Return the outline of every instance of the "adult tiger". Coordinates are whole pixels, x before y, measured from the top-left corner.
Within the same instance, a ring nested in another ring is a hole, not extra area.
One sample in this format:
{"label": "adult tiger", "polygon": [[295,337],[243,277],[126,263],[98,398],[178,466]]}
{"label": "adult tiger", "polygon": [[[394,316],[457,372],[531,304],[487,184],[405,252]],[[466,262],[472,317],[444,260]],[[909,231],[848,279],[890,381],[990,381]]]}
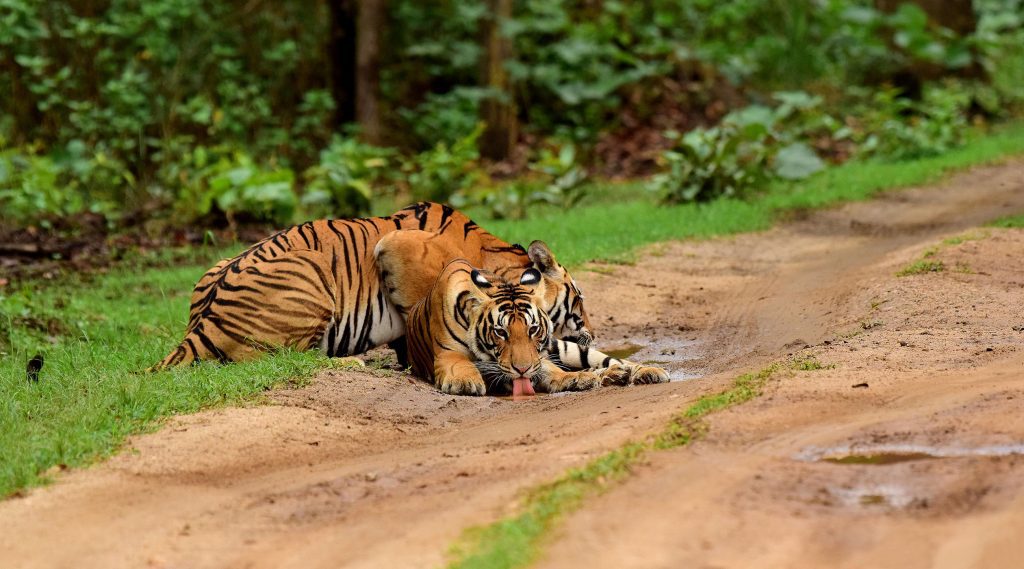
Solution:
{"label": "adult tiger", "polygon": [[287,347],[303,350],[317,347],[332,357],[358,354],[400,338],[404,333],[404,320],[383,291],[373,256],[374,246],[383,235],[406,229],[424,230],[442,236],[445,242],[481,259],[483,268],[542,266],[546,275],[556,275],[555,265],[564,275],[558,283],[548,276],[551,306],[573,306],[575,312],[557,314],[555,334],[582,338],[585,343],[591,338],[585,311],[567,284],[571,279],[544,244],[534,244],[529,251],[496,238],[461,213],[443,204],[420,202],[385,217],[345,220],[321,220],[304,223],[271,235],[235,257],[221,261],[200,278],[191,297],[190,315],[184,340],[151,371],[211,359],[223,362],[251,359],[270,347]]}
{"label": "adult tiger", "polygon": [[407,341],[414,372],[422,378],[433,381],[436,387],[445,393],[467,395],[503,392],[515,395],[532,395],[537,390],[548,392],[591,389],[600,386],[599,375],[588,371],[565,372],[542,356],[552,341],[552,323],[544,310],[538,306],[537,288],[542,282],[541,273],[532,267],[523,271],[518,281],[508,281],[495,273],[477,269],[464,259],[455,259],[444,266],[426,296],[407,310]]}
{"label": "adult tiger", "polygon": [[[442,235],[412,230],[392,233],[381,238],[375,249],[374,254],[390,301],[410,324],[416,318],[420,337],[430,334],[436,337],[446,333],[441,328],[427,332],[428,323],[422,316],[423,304],[432,294],[434,306],[440,306],[447,281],[455,282],[453,286],[466,288],[464,284],[452,276],[450,267],[458,260],[472,267],[482,258],[478,255],[471,259],[459,258],[459,251],[453,242]],[[591,347],[588,339],[568,341],[551,338],[543,346],[547,376],[561,377],[549,370],[557,368],[568,370],[597,370],[602,385],[618,385],[660,383],[670,380],[664,369],[614,358]],[[528,292],[548,315],[574,314],[577,310],[582,311],[582,294],[567,271],[545,255],[546,248],[539,241],[530,245],[530,256],[538,261],[528,268],[504,266],[493,269],[489,272],[503,284],[492,290],[504,290],[508,282],[528,286]],[[429,370],[422,365],[413,369],[422,377],[430,380]],[[564,291],[551,291],[550,281],[563,281]],[[447,322],[435,319],[430,326],[447,326]],[[412,307],[419,307],[420,313],[413,315]],[[453,338],[452,329],[447,328],[447,337]],[[563,298],[562,304],[551,304],[559,298]],[[480,285],[494,279],[483,278]],[[430,352],[420,348],[420,355]]]}

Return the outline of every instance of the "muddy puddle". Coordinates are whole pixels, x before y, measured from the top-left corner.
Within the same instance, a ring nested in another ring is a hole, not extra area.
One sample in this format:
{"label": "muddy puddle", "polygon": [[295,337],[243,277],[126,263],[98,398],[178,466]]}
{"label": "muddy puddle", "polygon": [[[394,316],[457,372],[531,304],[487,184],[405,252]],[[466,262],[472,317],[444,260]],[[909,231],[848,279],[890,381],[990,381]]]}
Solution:
{"label": "muddy puddle", "polygon": [[618,344],[599,348],[603,352],[617,359],[625,359],[645,365],[662,367],[667,370],[671,381],[682,381],[701,377],[698,368],[692,364],[702,356],[698,351],[699,344],[695,341],[672,337],[666,337],[657,339],[643,338],[632,338]]}
{"label": "muddy puddle", "polygon": [[815,448],[806,450],[797,455],[795,459],[807,462],[824,462],[841,465],[877,465],[881,466],[926,460],[956,458],[981,457],[994,457],[1024,455],[1024,442],[1015,444],[990,445],[971,447],[916,445],[881,445],[836,447],[824,449]]}

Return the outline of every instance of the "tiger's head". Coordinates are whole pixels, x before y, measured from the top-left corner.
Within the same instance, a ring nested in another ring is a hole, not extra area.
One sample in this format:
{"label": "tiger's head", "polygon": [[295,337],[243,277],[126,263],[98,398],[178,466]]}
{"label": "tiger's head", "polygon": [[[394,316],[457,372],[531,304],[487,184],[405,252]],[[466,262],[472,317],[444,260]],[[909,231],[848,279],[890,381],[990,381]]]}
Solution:
{"label": "tiger's head", "polygon": [[541,305],[547,313],[554,327],[552,335],[557,338],[577,343],[582,347],[588,347],[593,339],[588,316],[583,305],[583,294],[573,278],[565,268],[558,263],[553,253],[543,241],[536,240],[532,242],[526,252],[533,266],[541,275],[543,286],[538,287],[536,293],[540,298]]}
{"label": "tiger's head", "polygon": [[536,382],[543,381],[542,353],[551,342],[553,325],[547,314],[539,305],[538,293],[544,289],[544,278],[539,270],[530,268],[523,272],[518,282],[509,282],[494,274],[478,270],[472,270],[471,279],[479,293],[480,305],[473,312],[477,316],[470,329],[472,335],[469,346],[475,357],[475,364],[487,384],[487,392],[510,392],[514,395],[533,395]]}

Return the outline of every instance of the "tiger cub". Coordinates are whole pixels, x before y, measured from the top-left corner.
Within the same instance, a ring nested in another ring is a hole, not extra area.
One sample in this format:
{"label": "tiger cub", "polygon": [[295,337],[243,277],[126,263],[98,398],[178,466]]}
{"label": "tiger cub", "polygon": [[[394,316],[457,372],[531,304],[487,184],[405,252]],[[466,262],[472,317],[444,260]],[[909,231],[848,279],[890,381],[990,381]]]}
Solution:
{"label": "tiger cub", "polygon": [[[552,319],[579,319],[576,329],[584,332],[558,340],[553,338],[544,348],[547,359],[562,369],[571,370],[599,369],[598,373],[604,385],[618,385],[660,383],[670,380],[664,369],[613,358],[591,347],[591,340],[585,314],[582,310],[583,294],[566,270],[555,262],[554,257],[542,242],[536,241],[530,246],[530,254],[536,261],[533,267],[526,269],[519,267],[500,267],[490,270],[503,282],[522,282],[528,273],[538,272],[543,276],[539,281],[530,285],[537,304]],[[403,231],[390,234],[382,238],[375,249],[375,258],[381,273],[384,287],[392,303],[407,320],[412,306],[424,299],[437,284],[446,264],[459,256],[459,250],[444,237],[417,231]],[[562,283],[553,293],[550,282]],[[471,266],[480,259],[466,259]]]}
{"label": "tiger cub", "polygon": [[[422,201],[383,218],[311,221],[275,233],[235,257],[221,261],[200,278],[192,293],[189,320],[183,341],[150,371],[207,360],[226,362],[250,359],[271,348],[319,349],[329,356],[352,356],[400,339],[404,333],[404,320],[385,292],[374,258],[374,248],[383,236],[408,230],[437,237],[484,268],[507,267],[540,267],[544,275],[548,306],[558,307],[552,314],[556,335],[589,341],[591,335],[580,295],[576,294],[570,277],[543,243],[526,249],[500,240],[451,207]],[[438,264],[428,255],[421,262]]]}
{"label": "tiger cub", "polygon": [[552,323],[545,311],[538,306],[536,288],[543,281],[540,272],[533,268],[523,271],[518,281],[508,281],[495,273],[478,269],[463,259],[455,259],[445,265],[424,298],[410,308],[407,317],[407,343],[414,373],[430,381],[444,393],[467,395],[510,393],[514,396],[533,395],[535,391],[550,392],[591,389],[600,386],[600,377],[589,371],[565,372],[542,356],[552,341]]}

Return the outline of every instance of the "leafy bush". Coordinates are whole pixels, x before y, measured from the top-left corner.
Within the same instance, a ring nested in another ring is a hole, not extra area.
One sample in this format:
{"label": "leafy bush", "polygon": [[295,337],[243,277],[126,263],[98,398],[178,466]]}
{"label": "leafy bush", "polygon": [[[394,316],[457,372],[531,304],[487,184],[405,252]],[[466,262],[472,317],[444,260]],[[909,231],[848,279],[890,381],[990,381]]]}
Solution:
{"label": "leafy bush", "polygon": [[962,90],[949,88],[929,88],[922,101],[916,102],[899,96],[899,91],[892,89],[883,89],[874,93],[864,111],[862,131],[860,135],[861,151],[866,155],[889,160],[902,160],[937,155],[962,145],[967,125],[966,110],[971,98]]}
{"label": "leafy bush", "polygon": [[528,165],[528,173],[519,179],[508,183],[469,188],[452,196],[451,203],[457,207],[482,207],[492,219],[523,219],[527,217],[530,208],[540,205],[548,205],[569,209],[576,206],[587,194],[586,181],[588,177],[585,169],[577,162],[575,146],[567,143],[561,146],[546,147],[541,150],[537,160]]}
{"label": "leafy bush", "polygon": [[294,190],[294,173],[289,169],[283,168],[273,169],[260,167],[246,154],[238,152],[229,158],[223,158],[211,167],[206,190],[198,207],[199,214],[209,214],[214,204],[232,223],[238,214],[248,214],[257,219],[283,224],[292,223],[297,204],[297,197]]}
{"label": "leafy bush", "polygon": [[[122,207],[133,205],[116,189],[122,185],[134,183],[134,178],[121,165],[102,154],[90,155],[79,141],[72,141],[65,149],[52,155],[39,154],[34,146],[0,150],[0,209],[11,220],[23,225],[39,224],[47,228],[53,220],[85,212],[101,214],[109,218],[115,217],[120,203]],[[0,149],[4,146],[0,138]]]}
{"label": "leafy bush", "polygon": [[674,148],[663,153],[662,157],[668,168],[667,172],[654,177],[654,186],[661,190],[664,199],[670,203],[705,201],[722,197],[735,197],[743,195],[767,181],[770,150],[766,140],[768,131],[761,125],[753,124],[742,127],[726,122],[719,127],[695,129],[677,138]]}
{"label": "leafy bush", "polygon": [[721,197],[740,197],[762,185],[774,177],[793,180],[805,178],[825,168],[824,163],[802,139],[822,124],[832,125],[820,117],[812,120],[800,119],[800,115],[816,108],[820,101],[801,93],[781,93],[776,96],[782,104],[775,108],[753,105],[729,114],[717,127],[695,129],[681,136],[676,133],[670,133],[677,143],[661,156],[668,170],[654,177],[654,186],[668,203],[711,200]]}
{"label": "leafy bush", "polygon": [[476,129],[467,136],[450,145],[440,141],[431,149],[412,156],[403,163],[402,169],[406,174],[410,192],[414,198],[441,202],[448,201],[451,196],[468,188],[480,175],[477,163],[479,156],[476,143],[483,130],[483,125],[479,124]]}
{"label": "leafy bush", "polygon": [[321,151],[319,164],[308,169],[304,174],[306,182],[302,203],[307,209],[306,213],[314,216],[343,217],[353,217],[368,214],[375,186],[384,183],[391,160],[395,155],[394,151],[361,143],[354,138],[335,137],[327,148]]}

